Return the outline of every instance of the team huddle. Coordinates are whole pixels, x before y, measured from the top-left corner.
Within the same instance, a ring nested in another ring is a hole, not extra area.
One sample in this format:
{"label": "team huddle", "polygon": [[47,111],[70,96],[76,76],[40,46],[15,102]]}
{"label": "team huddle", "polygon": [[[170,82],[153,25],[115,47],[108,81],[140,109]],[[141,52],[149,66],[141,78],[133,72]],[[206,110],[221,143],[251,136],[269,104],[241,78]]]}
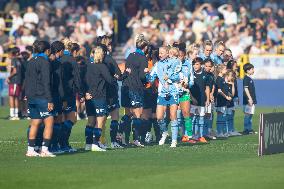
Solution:
{"label": "team huddle", "polygon": [[[108,115],[110,119],[110,129],[111,148],[123,148],[129,146],[143,147],[153,141],[152,128],[153,126],[156,143],[163,146],[171,133],[171,143],[170,147],[175,148],[179,142],[190,143],[205,143],[209,140],[241,135],[234,129],[234,121],[235,107],[239,104],[237,81],[238,63],[232,58],[231,51],[221,42],[215,45],[210,41],[206,41],[201,45],[193,44],[188,47],[183,43],[175,43],[170,46],[163,46],[157,49],[146,40],[143,35],[139,35],[136,40],[136,50],[127,57],[124,70],[120,70],[116,62],[111,55],[112,51],[112,39],[107,36],[98,37],[96,45],[91,49],[90,56],[86,58],[86,53],[82,53],[80,45],[67,39],[56,41],[50,44],[45,41],[35,41],[32,50],[32,57],[26,63],[23,75],[22,88],[24,96],[27,100],[28,115],[31,120],[28,132],[28,148],[26,156],[31,157],[39,156],[44,157],[55,157],[58,153],[77,152],[69,143],[72,127],[76,124],[77,116],[76,100],[78,106],[84,104],[88,120],[85,128],[86,150],[95,151],[106,151],[108,147],[106,141],[106,122]],[[252,129],[252,117],[254,113],[256,98],[254,84],[250,76],[254,73],[254,66],[249,63],[244,66],[245,75],[244,82],[244,134],[255,133]],[[120,119],[119,111],[120,105],[125,109],[124,114]],[[214,112],[216,112],[216,132],[213,128]],[[169,124],[172,132],[167,132]],[[122,87],[117,82],[121,81]]]}

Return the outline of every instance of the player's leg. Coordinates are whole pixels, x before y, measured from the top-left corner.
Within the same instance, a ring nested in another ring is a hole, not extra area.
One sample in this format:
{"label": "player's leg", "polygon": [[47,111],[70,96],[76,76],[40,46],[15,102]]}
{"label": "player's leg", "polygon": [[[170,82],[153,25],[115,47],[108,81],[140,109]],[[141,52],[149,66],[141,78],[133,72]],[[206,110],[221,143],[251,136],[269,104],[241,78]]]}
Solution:
{"label": "player's leg", "polygon": [[140,93],[136,91],[129,91],[129,96],[131,104],[131,108],[130,110],[133,116],[132,123],[132,131],[134,134],[134,140],[133,144],[136,146],[140,147],[144,147],[145,146],[141,144],[139,138],[141,132],[142,122],[141,116],[143,112],[143,95]]}
{"label": "player's leg", "polygon": [[[158,102],[156,112],[157,119],[157,123],[162,134],[162,136],[160,140],[159,141],[159,145],[163,145],[165,143],[166,139],[168,136],[168,131],[165,119],[165,113],[167,109],[167,106],[163,105],[162,104],[160,100],[159,102],[159,97],[158,98]],[[160,98],[164,98],[162,97],[160,97]]]}
{"label": "player's leg", "polygon": [[15,88],[14,99],[14,114],[15,120],[19,120],[19,116],[20,100],[19,100],[21,93],[21,88],[19,84],[14,84]]}
{"label": "player's leg", "polygon": [[48,148],[49,148],[52,135],[53,131],[53,128],[54,120],[53,116],[49,116],[45,118],[44,119],[43,121],[45,126],[43,134],[43,138],[41,154],[42,157],[55,157],[55,155],[54,155],[50,152],[49,152]]}
{"label": "player's leg", "polygon": [[63,120],[62,107],[62,102],[60,98],[56,96],[57,97],[53,97],[54,109],[54,119],[53,132],[51,140],[50,151],[55,154],[63,153],[60,148],[59,146],[62,142],[62,124]]}
{"label": "player's leg", "polygon": [[149,143],[150,143],[152,139],[151,130],[152,124],[151,120],[152,114],[152,109],[145,106],[145,108],[147,108],[148,109],[143,109],[143,112],[141,117],[142,119],[142,126],[140,136],[141,134],[141,140],[142,144]]}
{"label": "player's leg", "polygon": [[[28,133],[28,149],[26,155],[26,156],[31,157],[35,157],[41,155],[39,154],[35,151],[36,139],[39,126],[41,124],[42,120],[40,119],[31,119],[30,124],[29,130]],[[32,111],[33,113],[33,110]]]}
{"label": "player's leg", "polygon": [[190,115],[190,102],[191,101],[187,100],[180,103],[180,109],[181,109],[184,121],[185,131],[186,136],[188,136],[188,140],[192,138],[192,119]]}
{"label": "player's leg", "polygon": [[90,151],[92,149],[93,139],[93,135],[96,123],[96,117],[94,116],[88,116],[88,121],[85,128],[85,149],[86,151]]}
{"label": "player's leg", "polygon": [[175,148],[177,144],[178,132],[179,130],[177,118],[177,112],[178,106],[177,104],[174,104],[170,105],[170,114],[171,126],[172,138],[171,147]]}
{"label": "player's leg", "polygon": [[12,120],[16,119],[15,118],[15,99],[14,101],[15,97],[14,98],[15,94],[15,84],[9,84],[9,101],[10,111],[10,115],[9,119]]}
{"label": "player's leg", "polygon": [[199,132],[199,142],[203,143],[207,143],[207,140],[205,138],[207,132],[207,128],[206,130],[204,119],[205,115],[205,107],[201,106],[198,108],[199,116],[198,124]]}
{"label": "player's leg", "polygon": [[92,100],[94,104],[95,108],[96,116],[96,125],[94,129],[94,136],[92,148],[92,151],[106,151],[106,146],[103,146],[100,142],[101,134],[102,132],[102,128],[105,127],[106,119],[107,113],[108,115],[107,108],[107,104],[105,100],[101,99],[99,100]]}
{"label": "player's leg", "polygon": [[154,141],[157,143],[160,141],[161,137],[161,131],[158,124],[157,119],[156,111],[157,107],[157,97],[158,97],[155,93],[153,96],[152,112],[152,117],[151,121],[154,129],[155,137],[156,140]]}
{"label": "player's leg", "polygon": [[222,110],[222,107],[217,107],[217,118],[216,122],[217,128],[217,137],[220,138],[224,138],[225,136],[224,129],[226,126],[226,117]]}
{"label": "player's leg", "polygon": [[123,148],[118,142],[118,140],[121,141],[121,136],[122,135],[118,134],[119,128],[119,121],[118,123],[119,117],[119,104],[117,103],[118,104],[113,106],[114,108],[110,113],[111,118],[110,129],[111,146],[111,148]]}
{"label": "player's leg", "polygon": [[[100,135],[100,137],[98,143],[99,148],[106,150],[107,148],[106,142],[104,143],[100,142],[102,141],[102,133],[106,126],[106,121],[108,113],[108,109],[106,100],[104,99],[94,99],[92,100],[94,104],[96,121],[96,125],[94,129],[94,136],[95,136],[93,140],[93,145],[97,145],[95,140],[97,140],[96,136]],[[93,146],[92,149],[93,151]],[[95,147],[96,149],[96,146]]]}
{"label": "player's leg", "polygon": [[[130,109],[130,104],[129,91],[128,87],[124,86],[122,86],[121,89],[121,106],[124,107],[124,114],[121,119],[119,124],[119,128],[118,132],[120,137],[121,135],[121,139],[120,144],[125,146],[129,144],[130,138],[131,129],[132,115]],[[123,132],[124,134],[124,139],[123,136]]]}
{"label": "player's leg", "polygon": [[101,133],[102,133],[102,129],[106,121],[106,116],[100,116],[96,117],[96,125],[94,129],[94,137],[92,147],[92,151],[106,151],[106,149],[101,148],[101,147],[99,143],[100,143]]}
{"label": "player's leg", "polygon": [[76,100],[75,96],[72,96],[66,100],[67,104],[63,111],[64,115],[64,120],[62,125],[63,143],[62,150],[66,152],[76,152],[77,150],[71,147],[69,143],[69,139],[72,131],[73,126],[75,125],[77,121],[76,106]]}

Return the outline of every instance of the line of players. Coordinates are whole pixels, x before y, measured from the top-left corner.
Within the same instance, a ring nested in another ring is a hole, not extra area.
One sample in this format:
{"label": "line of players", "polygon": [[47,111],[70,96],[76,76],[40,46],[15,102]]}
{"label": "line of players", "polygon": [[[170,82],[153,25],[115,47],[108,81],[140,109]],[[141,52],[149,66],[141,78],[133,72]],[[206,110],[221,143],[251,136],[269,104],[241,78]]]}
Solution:
{"label": "line of players", "polygon": [[[182,128],[182,142],[187,142],[194,143],[198,142],[206,143],[208,139],[216,139],[212,129],[214,104],[216,101],[217,117],[217,137],[224,137],[240,135],[240,133],[235,132],[233,119],[234,113],[234,102],[238,100],[237,91],[237,86],[235,78],[237,67],[236,61],[230,60],[226,67],[221,57],[225,49],[224,43],[219,43],[216,47],[216,52],[212,53],[213,44],[208,41],[205,42],[204,49],[204,54],[199,54],[200,47],[194,44],[186,51],[185,44],[174,44],[173,47],[159,47],[159,61],[156,63],[151,71],[147,68],[147,61],[151,62],[155,57],[148,55],[147,45],[139,46],[139,38],[137,44],[137,51],[129,56],[126,61],[126,67],[132,70],[137,70],[136,74],[132,75],[123,81],[121,105],[126,108],[126,114],[122,119],[122,123],[123,127],[130,127],[132,119],[132,128],[134,135],[134,144],[138,146],[144,146],[139,143],[144,143],[144,137],[149,140],[151,126],[150,119],[153,123],[157,142],[161,145],[165,144],[166,139],[169,135],[167,125],[167,117],[170,121],[172,138],[171,147],[177,147],[179,128]],[[156,94],[145,88],[143,81],[153,83],[157,80],[159,81]],[[149,107],[153,110],[151,118],[147,111]],[[217,65],[217,78],[215,78],[215,65]],[[153,99],[157,99],[157,104],[153,103]],[[127,133],[126,140],[129,141]],[[228,66],[231,70],[226,70]],[[145,54],[147,59],[145,61]]]}
{"label": "line of players", "polygon": [[[130,54],[126,60],[125,71],[121,72],[116,62],[111,56],[112,49],[111,38],[106,36],[99,37],[97,44],[92,50],[90,57],[84,59],[85,65],[83,70],[79,68],[75,58],[80,50],[80,46],[67,39],[53,42],[50,46],[47,41],[36,41],[33,46],[33,58],[27,63],[24,84],[25,93],[28,100],[28,106],[31,122],[28,132],[28,150],[26,155],[30,157],[38,156],[47,157],[54,157],[56,153],[77,151],[69,145],[69,138],[73,127],[76,122],[76,98],[86,105],[88,120],[85,130],[86,143],[85,150],[100,151],[106,151],[105,131],[107,115],[111,116],[110,128],[111,148],[120,148],[130,144],[130,135],[133,134],[133,146],[142,147],[151,140],[151,129],[153,125],[157,144],[163,145],[169,135],[167,126],[170,121],[172,139],[171,147],[177,147],[179,131],[181,127],[182,142],[196,143],[197,142],[206,143],[208,139],[224,138],[231,136],[240,135],[234,128],[234,108],[238,100],[236,78],[237,65],[235,61],[224,57],[225,45],[221,42],[216,45],[216,51],[212,53],[213,45],[209,40],[204,43],[204,51],[200,53],[200,46],[193,44],[188,50],[183,43],[176,43],[171,47],[161,47],[157,50],[140,34],[136,41],[136,51]],[[119,122],[119,98],[118,94],[119,88],[117,81],[122,81],[121,92],[121,104],[125,109],[125,114]],[[216,107],[217,115],[217,136],[213,131],[212,127],[214,106]],[[251,117],[247,117],[246,133],[251,131]],[[256,104],[255,95],[251,94],[250,103]],[[41,147],[39,152],[36,146]],[[254,114],[251,109],[250,115]]]}

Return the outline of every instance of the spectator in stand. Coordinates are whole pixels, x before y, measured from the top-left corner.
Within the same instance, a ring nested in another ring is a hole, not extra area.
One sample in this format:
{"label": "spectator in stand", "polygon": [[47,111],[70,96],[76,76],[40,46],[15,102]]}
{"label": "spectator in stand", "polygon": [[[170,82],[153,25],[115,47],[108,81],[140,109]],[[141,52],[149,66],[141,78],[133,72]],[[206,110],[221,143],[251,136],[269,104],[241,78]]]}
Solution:
{"label": "spectator in stand", "polygon": [[231,4],[225,4],[221,6],[218,9],[219,12],[223,14],[224,18],[225,25],[229,26],[229,25],[233,24],[237,24],[237,14],[233,9],[233,5]]}
{"label": "spectator in stand", "polygon": [[77,27],[80,31],[80,32],[84,34],[85,33],[91,32],[89,31],[93,28],[92,27],[91,23],[87,21],[86,17],[83,13],[82,15],[81,13],[79,21],[76,23],[76,29]]}
{"label": "spectator in stand", "polygon": [[49,38],[51,40],[55,40],[57,38],[57,34],[56,27],[49,25],[51,24],[47,21],[46,20],[43,24],[43,27],[45,31],[45,33]]}
{"label": "spectator in stand", "polygon": [[8,35],[5,34],[4,28],[0,28],[0,46],[2,46],[3,50],[7,49],[8,47],[8,43],[9,39]]}
{"label": "spectator in stand", "polygon": [[103,36],[107,34],[105,30],[104,31],[104,26],[102,20],[97,20],[96,25],[96,30],[97,36]]}
{"label": "spectator in stand", "polygon": [[276,0],[268,0],[265,5],[264,7],[269,8],[270,8],[274,11],[272,12],[276,12],[278,8],[278,6],[276,2],[274,1]]}
{"label": "spectator in stand", "polygon": [[255,1],[251,1],[251,11],[253,12],[263,7],[263,0],[253,0]]}
{"label": "spectator in stand", "polygon": [[277,26],[277,24],[272,22],[273,23],[270,23],[267,27],[267,37],[271,39],[276,45],[279,45],[281,43],[282,37],[282,32],[280,30]]}
{"label": "spectator in stand", "polygon": [[93,27],[96,23],[98,19],[94,12],[94,8],[92,4],[91,4],[87,6],[86,10],[87,14],[86,15],[88,22],[90,22]]}
{"label": "spectator in stand", "polygon": [[51,19],[51,23],[54,27],[65,26],[66,24],[66,19],[67,19],[64,14],[62,10],[63,9],[56,9],[54,17],[53,15]]}
{"label": "spectator in stand", "polygon": [[33,34],[32,36],[31,30],[27,29],[29,28],[24,28],[24,30],[23,34],[20,39],[21,39],[21,44],[25,46],[32,45],[36,39],[36,38]]}
{"label": "spectator in stand", "polygon": [[10,12],[10,14],[12,18],[12,26],[10,31],[10,35],[14,35],[13,34],[20,26],[24,25],[24,22],[22,18],[19,13],[20,12],[17,12],[13,10],[13,11]]}
{"label": "spectator in stand", "polygon": [[56,0],[53,2],[53,6],[57,9],[64,9],[67,5],[67,0]]}
{"label": "spectator in stand", "polygon": [[261,42],[262,41],[258,40],[251,46],[249,53],[250,54],[264,54],[265,52],[265,51],[261,46]]}
{"label": "spectator in stand", "polygon": [[4,18],[0,17],[0,29],[5,30],[6,26],[6,24]]}
{"label": "spectator in stand", "polygon": [[148,9],[144,9],[142,15],[142,27],[147,28],[148,28],[153,20],[153,17],[149,15],[149,13]]}
{"label": "spectator in stand", "polygon": [[38,15],[34,12],[33,8],[29,6],[27,9],[27,12],[24,14],[23,19],[23,20],[25,24],[29,23],[38,24],[39,20],[39,19]]}
{"label": "spectator in stand", "polygon": [[113,22],[112,18],[109,13],[109,11],[108,13],[105,9],[103,12],[102,10],[101,20],[103,24],[103,28],[107,35],[112,35],[113,31]]}
{"label": "spectator in stand", "polygon": [[94,8],[93,13],[95,15],[97,19],[101,19],[101,15],[102,17],[101,13],[102,14],[100,10],[99,9],[98,5],[96,4],[94,4]]}
{"label": "spectator in stand", "polygon": [[38,22],[38,27],[42,27],[44,22],[49,20],[50,16],[49,18],[50,11],[48,7],[46,7],[42,4],[40,4],[36,10],[37,16],[38,14],[39,24]]}
{"label": "spectator in stand", "polygon": [[18,4],[16,0],[12,0],[8,2],[5,7],[4,12],[7,13],[11,13],[9,12],[14,11],[19,12],[20,11],[20,7],[19,2]]}
{"label": "spectator in stand", "polygon": [[270,54],[276,54],[277,52],[276,46],[274,42],[268,37],[266,43],[266,52]]}
{"label": "spectator in stand", "polygon": [[46,35],[44,28],[40,28],[37,30],[38,32],[37,40],[40,41],[50,41],[49,37]]}
{"label": "spectator in stand", "polygon": [[238,21],[239,23],[242,19],[247,18],[247,19],[251,17],[250,13],[248,11],[246,6],[245,5],[241,5],[239,8]]}
{"label": "spectator in stand", "polygon": [[284,12],[283,9],[278,9],[276,17],[277,23],[277,24],[279,27],[280,28],[284,28],[284,18],[283,20],[284,16]]}

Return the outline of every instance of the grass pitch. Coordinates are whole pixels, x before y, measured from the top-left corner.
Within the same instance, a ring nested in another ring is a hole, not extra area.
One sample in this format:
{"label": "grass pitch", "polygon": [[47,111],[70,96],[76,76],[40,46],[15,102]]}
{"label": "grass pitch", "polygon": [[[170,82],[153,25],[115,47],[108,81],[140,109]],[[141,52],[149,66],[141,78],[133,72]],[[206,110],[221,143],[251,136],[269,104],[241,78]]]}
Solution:
{"label": "grass pitch", "polygon": [[[217,140],[205,145],[195,145],[193,146],[181,144],[175,149],[170,149],[168,144],[164,146],[148,146],[143,149],[139,148],[133,148],[118,150],[110,150],[106,152],[84,152],[62,155],[55,158],[29,158],[25,157],[26,147],[26,129],[28,125],[28,121],[10,121],[3,119],[8,113],[8,108],[0,108],[0,189],[17,188],[49,188],[71,188],[93,188],[97,189],[104,188],[121,188],[126,189],[155,188],[169,188],[173,189],[182,187],[199,189],[210,188],[256,188],[254,189],[264,188],[283,189],[284,183],[284,154],[279,154],[261,157],[257,157],[258,141],[258,136],[256,135],[229,138],[228,140]],[[72,132],[71,141],[72,146],[79,148],[84,148],[84,131],[86,120],[77,123]],[[272,108],[257,108],[257,112],[253,120],[253,127],[258,132],[259,112],[272,112]],[[243,114],[239,109],[236,114],[235,124],[238,131],[241,131],[243,127]],[[284,111],[283,107],[277,111]]]}

